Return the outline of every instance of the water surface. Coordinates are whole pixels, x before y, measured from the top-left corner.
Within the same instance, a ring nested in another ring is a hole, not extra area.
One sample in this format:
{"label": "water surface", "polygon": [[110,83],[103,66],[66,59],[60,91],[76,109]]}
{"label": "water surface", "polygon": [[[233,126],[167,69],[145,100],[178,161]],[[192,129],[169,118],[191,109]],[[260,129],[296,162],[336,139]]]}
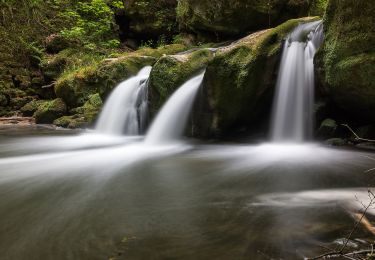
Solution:
{"label": "water surface", "polygon": [[[361,209],[360,201],[366,203],[368,199],[366,188],[373,184],[374,174],[364,172],[374,167],[375,161],[371,159],[375,154],[357,151],[326,148],[314,144],[308,145],[192,145],[187,142],[161,146],[143,145],[141,137],[131,139],[102,137],[67,131],[45,130],[41,136],[40,130],[27,129],[15,134],[14,129],[2,130],[0,149],[0,249],[1,259],[37,260],[42,259],[262,259],[299,259],[325,252],[324,247],[335,247],[340,245],[354,224],[353,213]],[[372,234],[360,226],[354,237],[362,240],[353,241],[349,246],[365,248]],[[367,217],[372,220],[372,210]]]}

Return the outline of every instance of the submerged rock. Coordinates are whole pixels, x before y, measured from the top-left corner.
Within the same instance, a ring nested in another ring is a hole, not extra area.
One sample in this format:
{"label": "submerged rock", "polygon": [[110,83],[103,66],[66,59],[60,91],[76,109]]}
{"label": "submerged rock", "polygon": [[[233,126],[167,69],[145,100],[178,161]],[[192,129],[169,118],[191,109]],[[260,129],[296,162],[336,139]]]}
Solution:
{"label": "submerged rock", "polygon": [[344,111],[346,117],[351,116],[357,120],[364,121],[374,122],[375,118],[375,35],[374,27],[375,23],[375,7],[372,1],[330,0],[326,12],[324,19],[325,41],[324,45],[316,57],[315,61],[318,73],[318,77],[323,88],[322,89],[335,103],[338,107]]}

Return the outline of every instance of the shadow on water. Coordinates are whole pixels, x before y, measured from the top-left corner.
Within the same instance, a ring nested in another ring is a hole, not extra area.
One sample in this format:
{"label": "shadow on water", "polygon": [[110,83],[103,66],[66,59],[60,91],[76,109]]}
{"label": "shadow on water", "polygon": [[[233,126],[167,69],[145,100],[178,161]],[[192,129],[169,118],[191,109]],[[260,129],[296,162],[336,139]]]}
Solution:
{"label": "shadow on water", "polygon": [[[357,196],[361,201],[366,202],[366,185],[373,182],[373,176],[363,171],[374,167],[374,162],[365,156],[374,156],[367,153],[331,149],[314,145],[273,145],[267,144],[255,146],[219,145],[201,145],[194,147],[179,143],[167,146],[146,146],[138,140],[124,144],[112,143],[96,148],[76,145],[72,150],[59,151],[59,142],[53,142],[54,136],[50,135],[53,152],[15,156],[18,152],[23,154],[16,139],[9,139],[6,143],[13,148],[11,157],[5,155],[0,160],[0,245],[1,259],[127,259],[298,259],[323,252],[322,246],[336,246],[354,225],[350,212],[359,208],[355,201]],[[370,235],[362,228],[355,234],[364,240]],[[33,142],[34,148],[38,149],[38,142]],[[35,138],[27,138],[31,143]]]}

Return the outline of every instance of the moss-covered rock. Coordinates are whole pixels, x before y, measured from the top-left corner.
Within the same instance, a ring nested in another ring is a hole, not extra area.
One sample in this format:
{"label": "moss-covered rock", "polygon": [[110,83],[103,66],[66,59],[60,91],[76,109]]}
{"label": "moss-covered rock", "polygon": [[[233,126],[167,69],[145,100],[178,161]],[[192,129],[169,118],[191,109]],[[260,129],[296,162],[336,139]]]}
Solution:
{"label": "moss-covered rock", "polygon": [[51,101],[44,101],[40,103],[34,115],[37,124],[38,123],[44,124],[48,123],[51,123],[56,119],[62,116],[67,112],[67,108],[66,105],[62,99],[58,98]]}
{"label": "moss-covered rock", "polygon": [[236,0],[229,1],[223,0],[218,0],[214,1],[208,0],[179,0],[177,10],[177,16],[180,26],[183,30],[190,31],[207,36],[213,40],[228,37],[239,36],[251,31],[267,28],[277,25],[289,19],[307,16],[309,11],[309,1],[297,0],[248,0],[250,1]]}
{"label": "moss-covered rock", "polygon": [[33,116],[33,114],[37,111],[39,107],[44,101],[38,100],[33,100],[23,106],[20,110],[22,112],[23,116]]}
{"label": "moss-covered rock", "polygon": [[345,139],[339,138],[331,138],[327,140],[326,139],[325,143],[330,146],[343,146],[347,145],[347,141]]}
{"label": "moss-covered rock", "polygon": [[184,54],[165,56],[159,59],[155,65],[154,65],[150,75],[149,86],[149,96],[151,107],[151,114],[154,114],[163,104],[170,95],[181,85],[195,74],[204,69],[213,58],[215,53],[208,49],[202,49]]}
{"label": "moss-covered rock", "polygon": [[323,120],[317,132],[317,134],[320,138],[324,138],[325,139],[334,137],[337,128],[337,124],[335,120],[329,118],[324,120]]}
{"label": "moss-covered rock", "polygon": [[117,20],[120,27],[124,33],[126,38],[132,38],[138,40],[139,42],[151,40],[156,41],[162,36],[169,40],[177,31],[178,27],[176,21],[176,14],[175,9],[177,5],[177,0],[160,0],[156,1],[152,0],[124,0],[124,4],[126,7],[123,14],[119,15]]}
{"label": "moss-covered rock", "polygon": [[132,57],[108,59],[100,62],[100,63],[82,67],[76,70],[67,73],[58,79],[55,88],[56,96],[63,99],[67,103],[69,107],[76,107],[84,104],[90,95],[97,93],[103,96],[107,95],[119,82],[135,74],[143,67],[151,64],[155,62],[155,59],[151,57],[141,56],[132,56]]}
{"label": "moss-covered rock", "polygon": [[8,105],[9,103],[9,102],[6,96],[2,94],[0,94],[0,107],[4,107]]}
{"label": "moss-covered rock", "polygon": [[63,99],[70,108],[81,106],[87,101],[89,96],[98,92],[103,99],[114,87],[122,81],[136,74],[142,67],[154,64],[159,56],[185,50],[185,46],[176,44],[161,47],[156,49],[148,48],[143,48],[135,52],[128,53],[112,58],[101,59],[100,61],[94,61],[86,65],[71,69],[64,72],[57,80],[55,87],[56,96]]}
{"label": "moss-covered rock", "polygon": [[372,1],[330,0],[326,12],[324,20],[325,42],[323,47],[316,57],[315,61],[320,81],[323,88],[323,92],[328,94],[340,108],[355,118],[373,122],[375,119],[375,35],[374,27],[375,23],[375,7]]}
{"label": "moss-covered rock", "polygon": [[254,123],[259,124],[260,118],[266,118],[272,105],[273,90],[276,82],[278,67],[283,40],[289,32],[302,22],[312,21],[317,18],[302,18],[288,21],[273,29],[265,30],[252,34],[229,46],[218,50],[214,58],[207,67],[204,82],[203,92],[199,96],[198,105],[196,108],[194,119],[197,133],[204,136],[223,135],[230,134],[233,129],[238,129],[249,128]]}
{"label": "moss-covered rock", "polygon": [[102,99],[98,93],[89,96],[88,100],[82,107],[74,108],[69,113],[74,115],[60,117],[60,118],[56,119],[53,123],[58,126],[72,128],[80,128],[90,126],[95,120],[101,109],[103,105]]}
{"label": "moss-covered rock", "polygon": [[76,129],[77,128],[85,128],[89,126],[89,124],[85,117],[78,115],[74,115],[70,116],[64,116],[57,119],[53,121],[53,123],[54,125],[66,128]]}

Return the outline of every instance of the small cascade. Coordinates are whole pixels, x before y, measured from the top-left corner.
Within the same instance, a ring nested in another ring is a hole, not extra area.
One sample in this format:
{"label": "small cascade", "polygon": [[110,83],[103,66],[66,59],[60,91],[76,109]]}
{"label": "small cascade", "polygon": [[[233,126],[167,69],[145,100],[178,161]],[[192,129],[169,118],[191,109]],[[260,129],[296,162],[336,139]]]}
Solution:
{"label": "small cascade", "polygon": [[146,66],[135,76],[128,79],[118,85],[111,94],[105,104],[102,111],[99,116],[95,129],[97,131],[105,134],[118,135],[138,135],[145,129],[147,122],[147,83],[151,70],[152,66]]}
{"label": "small cascade", "polygon": [[298,25],[289,36],[285,42],[279,71],[273,108],[272,125],[271,133],[273,142],[301,142],[312,137],[313,121],[314,89],[314,68],[313,59],[317,49],[323,43],[323,26],[321,21],[317,21]]}
{"label": "small cascade", "polygon": [[147,133],[145,140],[145,143],[150,144],[166,143],[177,140],[182,136],[184,131],[198,90],[202,83],[204,76],[204,72],[203,72],[189,80],[180,87],[169,99],[158,114]]}

